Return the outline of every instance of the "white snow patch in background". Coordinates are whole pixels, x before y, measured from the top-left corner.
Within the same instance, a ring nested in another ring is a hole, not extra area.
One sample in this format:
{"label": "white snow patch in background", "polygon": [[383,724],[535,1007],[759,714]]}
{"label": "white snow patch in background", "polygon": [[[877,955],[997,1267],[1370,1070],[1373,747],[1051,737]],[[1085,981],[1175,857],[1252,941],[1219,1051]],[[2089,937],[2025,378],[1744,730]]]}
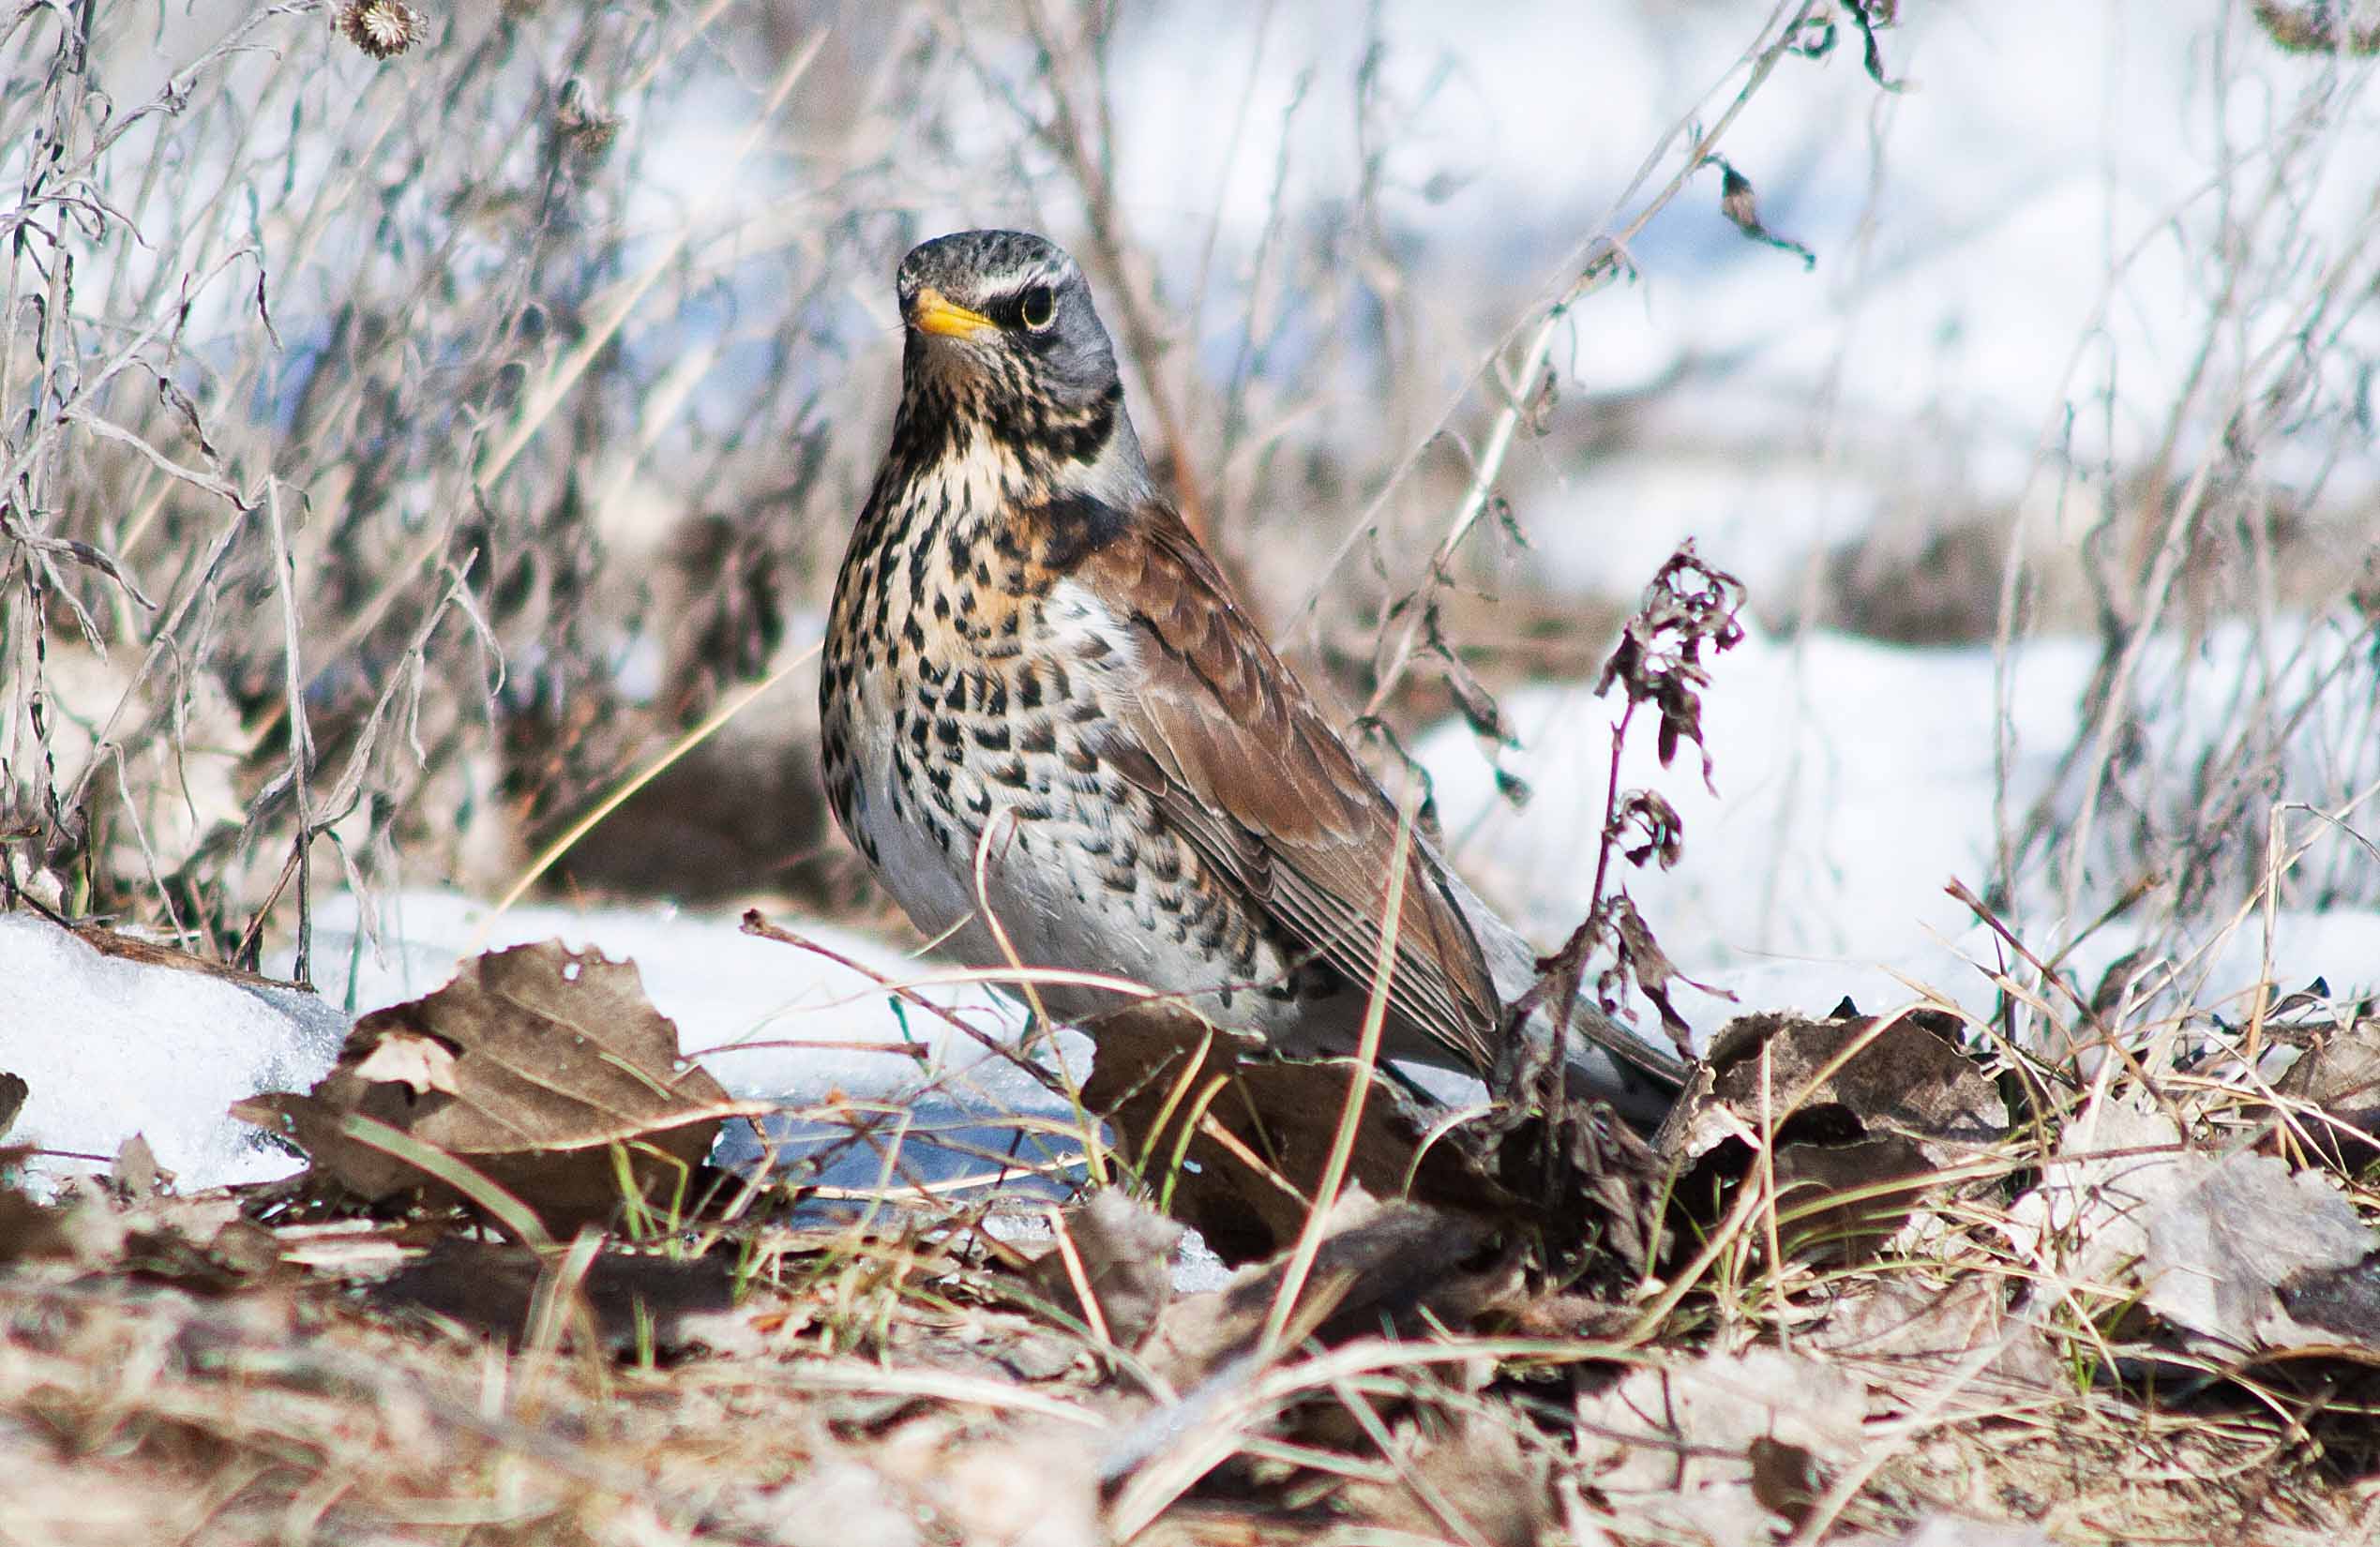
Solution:
{"label": "white snow patch in background", "polygon": [[98,1169],[134,1134],[143,1134],[158,1164],[188,1188],[268,1179],[297,1170],[300,1163],[226,1114],[232,1103],[266,1089],[305,1089],[329,1069],[345,1029],[344,1017],[303,994],[250,987],[224,978],[109,956],[49,922],[24,913],[0,918],[0,1070],[23,1077],[29,1088],[26,1105],[4,1141],[101,1157],[98,1166],[68,1160],[38,1161],[37,1171],[54,1174]]}
{"label": "white snow patch in background", "polygon": [[[1682,967],[1712,970],[1775,954],[1851,962],[1899,961],[1933,935],[1963,933],[1968,914],[1941,892],[1953,875],[1981,887],[1994,846],[1994,666],[1987,650],[1910,650],[1815,631],[1796,647],[1754,633],[1716,662],[1703,716],[1718,794],[1705,788],[1691,744],[1665,772],[1654,758],[1649,711],[1622,759],[1621,787],[1658,789],[1684,819],[1684,861],[1674,870],[1631,871],[1628,887]],[[1523,916],[1513,921],[1541,939],[1569,929],[1589,903],[1604,799],[1613,708],[1583,686],[1536,685],[1501,699],[1524,743],[1502,765],[1532,786],[1534,797],[1518,810],[1501,800],[1469,732],[1454,725],[1433,731],[1417,749],[1433,776],[1444,827],[1458,862]],[[2037,787],[2025,759],[2066,745],[2092,653],[2077,641],[2027,649],[2013,698],[2020,792]]]}
{"label": "white snow patch in background", "polygon": [[[1620,787],[1659,789],[1683,819],[1683,856],[1675,870],[1627,870],[1619,879],[1680,970],[1738,996],[1737,1003],[1685,990],[1678,1003],[1700,1034],[1750,1009],[1827,1014],[1845,994],[1870,1012],[1909,1000],[1921,984],[1980,1014],[1991,1012],[1996,992],[1985,969],[2007,959],[2000,943],[1943,889],[1954,877],[1980,893],[1991,876],[1996,844],[1995,662],[1988,648],[1925,651],[1813,631],[1797,647],[1754,632],[1714,664],[1703,716],[1718,794],[1705,789],[1691,743],[1666,772],[1657,765],[1649,713],[1621,759]],[[1457,722],[1442,726],[1420,742],[1454,864],[1541,943],[1561,939],[1590,905],[1615,708],[1582,685],[1539,684],[1502,697],[1523,743],[1499,760],[1534,789],[1524,807],[1503,800],[1470,732]],[[2096,653],[2088,641],[2057,638],[2021,645],[2011,661],[2010,812],[2013,820],[2046,786],[2059,754],[2079,734],[2075,716]],[[2266,640],[2226,626],[2195,647],[2199,668],[2166,707],[2176,731],[2159,761],[2181,769],[2226,728],[2235,686],[2267,674],[2261,652],[2287,646],[2291,629],[2277,623]],[[2367,913],[2282,913],[2273,936],[2271,975],[2286,987],[2327,974],[2335,992],[2380,984],[2380,918]],[[2182,975],[2192,1003],[2215,1004],[2265,976],[2259,920],[2224,934],[2209,925],[2205,961]],[[2143,938],[2121,920],[2094,935],[2066,964],[2086,984]],[[2308,764],[2299,747],[2277,798],[2331,803],[2333,772]],[[2054,920],[2054,899],[2026,897],[2026,919]],[[2319,669],[2319,653],[2291,669]]]}

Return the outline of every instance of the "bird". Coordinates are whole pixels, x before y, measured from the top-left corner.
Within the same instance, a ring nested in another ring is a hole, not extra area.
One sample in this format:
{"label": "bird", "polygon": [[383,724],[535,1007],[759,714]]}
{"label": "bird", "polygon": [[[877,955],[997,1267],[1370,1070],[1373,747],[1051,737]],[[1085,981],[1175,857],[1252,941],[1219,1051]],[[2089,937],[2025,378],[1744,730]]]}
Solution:
{"label": "bird", "polygon": [[[903,335],[899,399],[887,449],[840,565],[821,660],[822,778],[836,821],[916,926],[964,965],[1061,969],[1033,989],[1040,1011],[1091,1033],[1137,1001],[1110,985],[1120,979],[1292,1059],[1356,1053],[1392,911],[1395,925],[1378,1042],[1381,1059],[1489,1080],[1508,1048],[1504,1012],[1535,980],[1536,953],[1464,883],[1348,748],[1321,704],[1276,653],[1152,475],[1130,418],[1117,358],[1083,271],[1061,247],[1029,233],[977,229],[927,240],[906,253],[896,275]],[[1646,1128],[1661,1120],[1684,1077],[1683,1062],[1582,1002],[1568,1022],[1566,1086]],[[1550,1036],[1541,1011],[1528,1035]]]}

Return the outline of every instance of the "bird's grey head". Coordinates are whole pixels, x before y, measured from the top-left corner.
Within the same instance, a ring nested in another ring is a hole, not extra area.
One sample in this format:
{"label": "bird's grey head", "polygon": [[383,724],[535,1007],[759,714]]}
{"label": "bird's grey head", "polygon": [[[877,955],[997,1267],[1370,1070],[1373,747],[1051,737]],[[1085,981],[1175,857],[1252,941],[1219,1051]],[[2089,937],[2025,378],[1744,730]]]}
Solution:
{"label": "bird's grey head", "polygon": [[913,248],[898,266],[897,292],[905,327],[904,396],[914,416],[949,420],[954,434],[990,434],[1024,459],[1050,469],[1112,463],[1122,455],[1137,469],[1138,455],[1122,405],[1122,388],[1114,353],[1079,267],[1062,248],[1036,234],[979,229],[939,237]]}

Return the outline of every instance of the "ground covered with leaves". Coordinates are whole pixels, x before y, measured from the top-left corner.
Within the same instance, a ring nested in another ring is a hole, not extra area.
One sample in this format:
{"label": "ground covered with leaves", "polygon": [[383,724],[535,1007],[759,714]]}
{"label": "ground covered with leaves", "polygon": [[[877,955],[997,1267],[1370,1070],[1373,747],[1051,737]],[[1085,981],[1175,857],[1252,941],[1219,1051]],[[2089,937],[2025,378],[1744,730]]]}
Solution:
{"label": "ground covered with leaves", "polygon": [[324,1082],[248,1105],[312,1161],[288,1181],[181,1196],[138,1145],[51,1202],[0,1191],[0,1450],[8,1540],[906,1543],[2028,1541],[2367,1539],[2379,1517],[2380,1193],[2370,1186],[2380,1018],[2313,987],[2251,1025],[2103,1026],[2093,1054],[2052,1067],[1938,1010],[1742,1018],[1723,1033],[1674,1118],[1650,1142],[1620,1145],[1641,1221],[1548,1194],[1513,1209],[1439,1207],[1353,1191],[1217,1287],[1177,1288],[1180,1227],[1141,1201],[1164,1182],[1161,1142],[1081,1153],[1083,1189],[1063,1207],[997,1187],[959,1198],[904,1178],[897,1130],[854,1108],[848,1140],[883,1155],[885,1185],[867,1194],[802,1185],[797,1156],[748,1178],[703,1163],[720,1126],[760,1118],[676,1055],[674,1028],[641,1003],[634,968],[539,946],[484,956],[438,995],[365,1017]]}

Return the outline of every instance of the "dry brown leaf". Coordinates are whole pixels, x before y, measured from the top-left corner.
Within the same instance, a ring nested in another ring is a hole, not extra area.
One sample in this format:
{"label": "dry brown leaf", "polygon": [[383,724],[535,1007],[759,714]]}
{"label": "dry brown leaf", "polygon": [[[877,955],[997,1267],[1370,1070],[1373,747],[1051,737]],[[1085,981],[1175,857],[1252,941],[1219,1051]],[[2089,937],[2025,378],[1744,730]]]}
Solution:
{"label": "dry brown leaf", "polygon": [[1798,1453],[1807,1460],[1792,1468],[1813,1481],[1859,1454],[1867,1405],[1863,1392],[1836,1366],[1770,1349],[1754,1349],[1738,1356],[1713,1355],[1675,1368],[1643,1368],[1578,1404],[1578,1446],[1588,1482],[1604,1494],[1621,1524],[1721,1542],[1772,1540],[1782,1510],[1761,1501],[1755,1490],[1755,1447],[1769,1455],[1766,1486],[1774,1492],[1785,1463]]}
{"label": "dry brown leaf", "polygon": [[1772,1121],[1789,1141],[1795,1126],[1830,1129],[1835,1142],[1860,1135],[1903,1137],[1916,1144],[1929,1164],[1954,1164],[2005,1136],[2010,1122],[2006,1105],[1992,1079],[1958,1047],[1942,1017],[1914,1011],[1887,1020],[1856,1016],[1817,1022],[1773,1012],[1740,1017],[1719,1032],[1705,1061],[1710,1076],[1680,1102],[1655,1143],[1663,1152],[1693,1161]]}
{"label": "dry brown leaf", "polygon": [[[1487,1226],[1475,1220],[1405,1202],[1379,1203],[1352,1188],[1333,1206],[1307,1281],[1309,1302],[1329,1293],[1329,1314],[1313,1331],[1326,1342],[1360,1331],[1378,1332],[1383,1319],[1412,1319],[1424,1310],[1445,1325],[1461,1326],[1508,1286],[1501,1271],[1464,1272],[1487,1238]],[[1179,1389],[1186,1389],[1255,1345],[1281,1288],[1289,1257],[1286,1254],[1241,1269],[1221,1289],[1178,1299],[1162,1313],[1145,1349],[1146,1361]]]}
{"label": "dry brown leaf", "polygon": [[[1183,1234],[1184,1227],[1115,1188],[1103,1189],[1066,1215],[1067,1230],[1082,1271],[1113,1343],[1125,1349],[1137,1349],[1152,1330],[1172,1294],[1172,1254]],[[1040,1264],[1048,1291],[1065,1302],[1077,1298],[1061,1253],[1053,1251]]]}
{"label": "dry brown leaf", "polygon": [[2070,1124],[2040,1184],[2012,1205],[2001,1227],[2024,1254],[2079,1282],[2137,1284],[2148,1308],[2218,1359],[2289,1353],[2334,1353],[2380,1361],[2380,1287],[2363,1269],[2380,1240],[2319,1171],[2292,1172],[2278,1157],[2250,1152],[2211,1155],[2189,1149],[2172,1117],[2147,1101],[2110,1098]]}
{"label": "dry brown leaf", "polygon": [[2371,1163],[2380,1143],[2380,1019],[2365,1018],[2330,1032],[2314,1034],[2306,1051],[2282,1074],[2274,1086],[2280,1094],[2318,1107],[2332,1123],[2300,1123],[2331,1164],[2352,1171]]}
{"label": "dry brown leaf", "polygon": [[11,1073],[0,1071],[0,1137],[4,1137],[21,1112],[29,1095],[29,1086],[23,1078]]}
{"label": "dry brown leaf", "polygon": [[349,1191],[374,1202],[411,1188],[443,1198],[454,1195],[410,1163],[349,1134],[342,1123],[352,1114],[376,1120],[460,1160],[526,1204],[556,1234],[611,1220],[624,1204],[615,1147],[625,1147],[633,1185],[652,1208],[670,1213],[708,1154],[722,1119],[742,1110],[702,1068],[680,1061],[675,1026],[650,1007],[634,964],[571,953],[557,941],[488,954],[466,965],[451,984],[421,999],[366,1015],[352,1029],[336,1068],[308,1094],[274,1093],[237,1104],[233,1114],[285,1134]]}
{"label": "dry brown leaf", "polygon": [[1858,1261],[1880,1248],[1906,1223],[1921,1198],[1940,1186],[1935,1174],[1972,1160],[2006,1135],[2009,1113],[1995,1083],[1957,1046],[1948,1019],[1917,1011],[1884,1019],[1846,1014],[1820,1022],[1771,1012],[1740,1017],[1725,1028],[1654,1141],[1655,1149],[1682,1166],[1730,1177],[1745,1170],[1764,1134],[1772,1134],[1780,1207],[1788,1212],[1784,1242],[1798,1257]]}

